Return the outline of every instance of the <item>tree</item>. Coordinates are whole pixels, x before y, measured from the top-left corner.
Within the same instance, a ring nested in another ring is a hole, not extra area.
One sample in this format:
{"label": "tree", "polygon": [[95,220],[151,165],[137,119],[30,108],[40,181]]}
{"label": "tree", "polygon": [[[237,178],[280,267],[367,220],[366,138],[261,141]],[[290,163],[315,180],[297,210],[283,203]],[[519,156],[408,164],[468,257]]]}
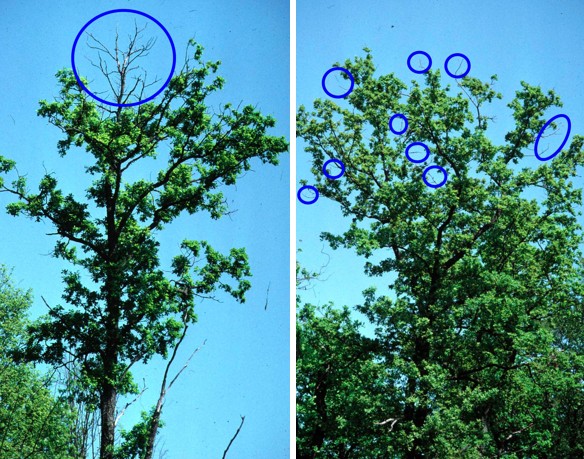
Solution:
{"label": "tree", "polygon": [[[275,125],[275,120],[250,106],[235,108],[226,103],[215,113],[206,105],[206,98],[223,87],[224,79],[216,75],[220,62],[203,62],[201,46],[191,40],[188,50],[190,54],[180,72],[173,77],[157,103],[151,102],[132,107],[112,107],[96,102],[81,89],[71,70],[59,70],[60,97],[53,102],[41,101],[38,113],[63,132],[64,138],[58,142],[58,153],[64,157],[72,147],[84,147],[91,165],[86,168],[86,178],[91,179],[84,195],[64,194],[55,175],[48,173],[40,181],[37,192],[29,191],[25,176],[17,175],[10,185],[3,179],[0,190],[18,198],[7,207],[9,213],[52,223],[56,240],[53,255],[72,265],[63,273],[65,305],[49,306],[48,314],[29,327],[30,336],[21,356],[27,360],[59,365],[66,359],[80,364],[81,401],[100,410],[100,459],[112,459],[115,449],[116,406],[118,397],[137,392],[130,368],[138,362],[147,363],[155,354],[166,358],[179,342],[188,325],[196,321],[195,300],[223,291],[242,303],[250,286],[250,270],[245,249],[239,248],[222,255],[206,241],[184,240],[169,272],[160,267],[157,234],[182,213],[208,212],[212,219],[218,219],[228,211],[219,186],[233,186],[241,174],[250,169],[253,160],[276,165],[279,154],[287,150],[286,139],[268,135],[267,130]],[[117,46],[110,56],[115,63],[105,76],[116,85],[113,89],[118,101],[128,101],[144,89],[145,85],[129,84],[130,64],[138,44],[122,52]],[[147,427],[155,434],[159,426],[160,406],[151,413]],[[0,170],[5,173],[15,170],[15,162],[1,157]],[[139,457],[148,457],[148,452],[139,450]],[[160,169],[149,169],[153,163]]]}
{"label": "tree", "polygon": [[7,269],[1,266],[0,271],[0,453],[0,459],[11,459],[17,457],[36,459],[77,459],[75,451],[72,447],[71,429],[73,425],[75,413],[70,410],[65,400],[51,393],[51,382],[48,375],[42,376],[29,364],[16,364],[10,356],[10,351],[19,345],[25,338],[26,313],[31,303],[31,294],[17,289],[12,283]]}
{"label": "tree", "polygon": [[[322,237],[334,248],[349,247],[367,259],[365,274],[385,278],[391,292],[379,296],[373,288],[364,291],[364,303],[356,308],[375,326],[379,357],[387,369],[386,389],[396,410],[386,416],[397,421],[386,437],[391,446],[381,457],[417,458],[424,457],[578,457],[584,452],[584,342],[584,302],[582,229],[577,220],[583,194],[573,181],[584,162],[583,137],[575,134],[568,146],[552,160],[520,168],[552,108],[562,106],[557,94],[523,82],[509,106],[516,124],[505,135],[505,143],[497,146],[486,134],[492,120],[488,104],[502,96],[493,89],[496,76],[487,83],[469,76],[456,81],[457,92],[442,83],[440,70],[428,71],[423,86],[414,81],[409,88],[393,74],[377,76],[370,49],[365,56],[346,61],[344,67],[354,76],[355,88],[343,104],[317,99],[312,112],[301,106],[297,117],[298,135],[306,141],[306,151],[313,156],[313,169],[320,194],[334,201],[352,222],[343,234],[322,233]],[[427,144],[432,162],[447,170],[448,183],[436,189],[424,185],[420,169],[405,159],[404,149],[414,141]],[[341,181],[324,179],[320,170],[328,157],[341,160],[347,169]],[[390,115],[404,113],[410,125],[404,135],[392,135],[388,123]],[[343,437],[339,429],[328,440],[337,442]],[[350,457],[371,457],[360,453]]]}
{"label": "tree", "polygon": [[297,458],[304,459],[336,457],[340,458],[361,457],[383,457],[388,445],[385,438],[386,428],[391,428],[392,419],[386,421],[385,413],[391,410],[391,400],[385,386],[385,367],[376,357],[374,340],[364,337],[360,332],[360,323],[352,318],[349,308],[335,309],[330,303],[320,308],[305,303],[298,310],[297,321],[297,429],[300,433],[297,440]]}
{"label": "tree", "polygon": [[[297,292],[297,322],[296,330],[297,356],[296,367],[297,431],[296,454],[299,459],[334,457],[348,458],[360,454],[370,457],[381,457],[385,449],[384,426],[392,421],[385,422],[383,416],[390,408],[391,400],[384,391],[385,369],[377,357],[375,340],[362,336],[360,322],[352,318],[349,307],[337,309],[330,303],[319,307],[304,303]],[[296,262],[296,284],[298,292],[309,289],[313,281],[321,280],[328,262],[315,273]]]}

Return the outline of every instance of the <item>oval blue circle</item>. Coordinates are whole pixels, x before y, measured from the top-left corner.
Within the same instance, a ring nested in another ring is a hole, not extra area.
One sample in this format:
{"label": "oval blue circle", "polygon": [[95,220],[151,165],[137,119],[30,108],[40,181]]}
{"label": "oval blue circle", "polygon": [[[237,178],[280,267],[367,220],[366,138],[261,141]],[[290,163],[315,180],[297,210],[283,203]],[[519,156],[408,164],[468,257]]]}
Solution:
{"label": "oval blue circle", "polygon": [[[297,195],[298,200],[302,203],[305,204],[309,205],[314,203],[318,200],[319,196],[319,193],[316,187],[309,185],[304,185],[298,190]],[[312,200],[304,200],[301,195],[303,191],[307,189],[314,190],[315,196]]]}
{"label": "oval blue circle", "polygon": [[[546,161],[551,159],[555,157],[560,152],[567,142],[571,131],[571,120],[567,115],[563,114],[556,115],[546,122],[537,135],[534,147],[534,152],[537,159],[541,161]],[[541,157],[538,152],[538,144],[541,137],[546,128],[556,119],[561,117],[566,119],[568,124],[567,132],[565,137],[559,148],[551,155],[545,158]]]}
{"label": "oval blue circle", "polygon": [[[438,188],[444,185],[447,181],[447,174],[446,170],[442,167],[437,165],[432,165],[428,167],[423,171],[422,178],[425,184],[429,187],[434,188]],[[436,169],[441,171],[442,172],[444,176],[444,180],[441,182],[437,184],[431,184],[427,181],[426,176],[428,172],[433,169]]]}
{"label": "oval blue circle", "polygon": [[[349,95],[352,91],[354,87],[354,78],[349,70],[342,67],[333,67],[324,74],[322,78],[322,85],[323,89],[327,95],[333,98],[343,98]],[[326,78],[332,71],[341,71],[345,73],[349,77],[350,83],[350,87],[348,91],[340,95],[335,95],[329,92],[326,87]]]}
{"label": "oval blue circle", "polygon": [[[410,70],[414,73],[418,74],[422,74],[428,72],[432,65],[432,60],[430,56],[427,52],[419,50],[419,51],[412,52],[408,57],[407,61],[407,65]],[[425,56],[428,60],[428,65],[425,69],[419,70],[415,70],[411,65],[411,60],[416,54],[420,54]]]}
{"label": "oval blue circle", "polygon": [[[157,97],[168,85],[173,75],[176,65],[176,51],[174,43],[167,29],[155,18],[141,11],[130,9],[116,9],[104,12],[96,16],[86,23],[76,36],[72,49],[71,58],[72,68],[76,79],[78,83],[85,92],[98,101],[107,105],[118,107],[129,107],[143,104]],[[168,38],[172,48],[173,60],[170,73],[167,79],[161,88],[153,95],[143,100],[126,104],[120,104],[104,100],[92,93],[82,82],[77,72],[75,64],[75,51],[79,40],[84,31],[94,22],[100,18],[106,15],[123,12],[137,14],[145,17],[153,21],[161,28]]]}
{"label": "oval blue circle", "polygon": [[[408,121],[405,115],[401,114],[394,114],[390,119],[388,125],[389,123],[389,128],[391,132],[397,135],[401,135],[401,134],[405,133],[408,128]],[[403,130],[399,131],[394,130],[392,126],[393,120],[396,118],[402,118],[405,124]]]}
{"label": "oval blue circle", "polygon": [[[344,175],[345,171],[345,167],[344,163],[340,160],[336,159],[333,158],[326,161],[323,165],[322,171],[326,177],[332,180],[334,180],[338,179]],[[326,169],[326,168],[330,163],[334,163],[338,164],[341,170],[339,174],[334,176],[329,174]]]}
{"label": "oval blue circle", "polygon": [[[427,160],[430,155],[430,151],[428,146],[425,144],[421,142],[414,142],[412,143],[406,147],[405,153],[406,157],[410,162],[415,163],[421,163]],[[409,156],[409,150],[413,147],[418,145],[423,146],[426,151],[426,155],[422,159],[418,160],[415,160]]]}
{"label": "oval blue circle", "polygon": [[[454,53],[449,56],[446,60],[444,65],[446,73],[453,78],[457,78],[456,79],[465,77],[470,72],[471,68],[471,64],[469,58],[465,55],[461,53]],[[449,71],[448,66],[449,61],[455,57],[460,57],[464,59],[462,60],[465,60],[467,64],[467,68],[465,72],[459,75],[455,75]]]}

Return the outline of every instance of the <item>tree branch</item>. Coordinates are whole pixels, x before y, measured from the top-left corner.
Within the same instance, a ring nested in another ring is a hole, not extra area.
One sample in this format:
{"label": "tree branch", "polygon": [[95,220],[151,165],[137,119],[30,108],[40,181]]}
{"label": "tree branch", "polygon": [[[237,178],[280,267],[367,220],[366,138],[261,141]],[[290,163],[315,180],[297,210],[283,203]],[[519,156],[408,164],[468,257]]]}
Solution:
{"label": "tree branch", "polygon": [[225,459],[228,451],[230,448],[235,439],[238,435],[243,425],[245,418],[245,416],[240,416],[241,418],[241,422],[237,430],[234,435],[231,439],[228,445],[223,454],[222,459]]}
{"label": "tree branch", "polygon": [[124,407],[119,413],[114,422],[114,426],[116,426],[128,407],[130,406],[138,400],[143,394],[147,388],[145,384],[144,385],[144,386],[140,392],[134,399],[129,402],[126,403]]}

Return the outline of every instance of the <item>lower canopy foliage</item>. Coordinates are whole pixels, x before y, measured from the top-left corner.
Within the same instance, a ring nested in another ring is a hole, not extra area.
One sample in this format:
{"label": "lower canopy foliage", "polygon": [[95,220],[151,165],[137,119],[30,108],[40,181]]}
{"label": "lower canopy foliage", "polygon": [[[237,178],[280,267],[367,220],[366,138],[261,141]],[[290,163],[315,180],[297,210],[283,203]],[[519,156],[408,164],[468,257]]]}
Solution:
{"label": "lower canopy foliage", "polygon": [[11,358],[11,352],[20,345],[26,338],[27,313],[32,301],[30,293],[21,291],[14,286],[5,267],[0,267],[0,459],[28,458],[33,459],[74,459],[78,457],[74,448],[73,426],[76,413],[72,410],[65,399],[52,393],[53,388],[49,377],[40,373],[29,364],[18,364]]}

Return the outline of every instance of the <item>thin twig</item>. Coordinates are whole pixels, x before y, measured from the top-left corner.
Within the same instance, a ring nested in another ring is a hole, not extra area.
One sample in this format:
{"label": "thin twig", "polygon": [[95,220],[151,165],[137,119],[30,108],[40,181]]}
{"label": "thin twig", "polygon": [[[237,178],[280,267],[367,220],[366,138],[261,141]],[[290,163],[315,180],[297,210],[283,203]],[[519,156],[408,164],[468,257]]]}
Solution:
{"label": "thin twig", "polygon": [[116,426],[128,407],[130,406],[138,400],[143,394],[147,388],[147,385],[146,387],[145,383],[143,388],[137,396],[131,401],[127,403],[124,407],[119,413],[115,420],[114,425],[115,426]]}
{"label": "thin twig", "polygon": [[267,310],[268,305],[269,293],[271,284],[271,280],[267,288],[266,294],[266,298],[265,303],[264,310]]}
{"label": "thin twig", "polygon": [[166,392],[170,389],[176,380],[184,370],[185,370],[196,353],[206,344],[207,340],[205,339],[201,345],[194,350],[187,360],[183,366],[177,373],[174,377],[169,384],[167,390],[166,388]]}
{"label": "thin twig", "polygon": [[228,451],[235,439],[239,433],[243,425],[245,418],[245,416],[241,416],[240,414],[241,418],[241,422],[237,430],[234,435],[231,439],[228,445],[223,454],[222,459],[225,459]]}
{"label": "thin twig", "polygon": [[41,298],[44,303],[51,312],[54,312],[54,310],[48,303],[45,298],[41,295]]}
{"label": "thin twig", "polygon": [[513,432],[506,437],[504,441],[506,441],[505,442],[509,440],[513,437],[519,434],[533,426],[534,422],[531,422],[531,423],[524,427],[518,430]]}

